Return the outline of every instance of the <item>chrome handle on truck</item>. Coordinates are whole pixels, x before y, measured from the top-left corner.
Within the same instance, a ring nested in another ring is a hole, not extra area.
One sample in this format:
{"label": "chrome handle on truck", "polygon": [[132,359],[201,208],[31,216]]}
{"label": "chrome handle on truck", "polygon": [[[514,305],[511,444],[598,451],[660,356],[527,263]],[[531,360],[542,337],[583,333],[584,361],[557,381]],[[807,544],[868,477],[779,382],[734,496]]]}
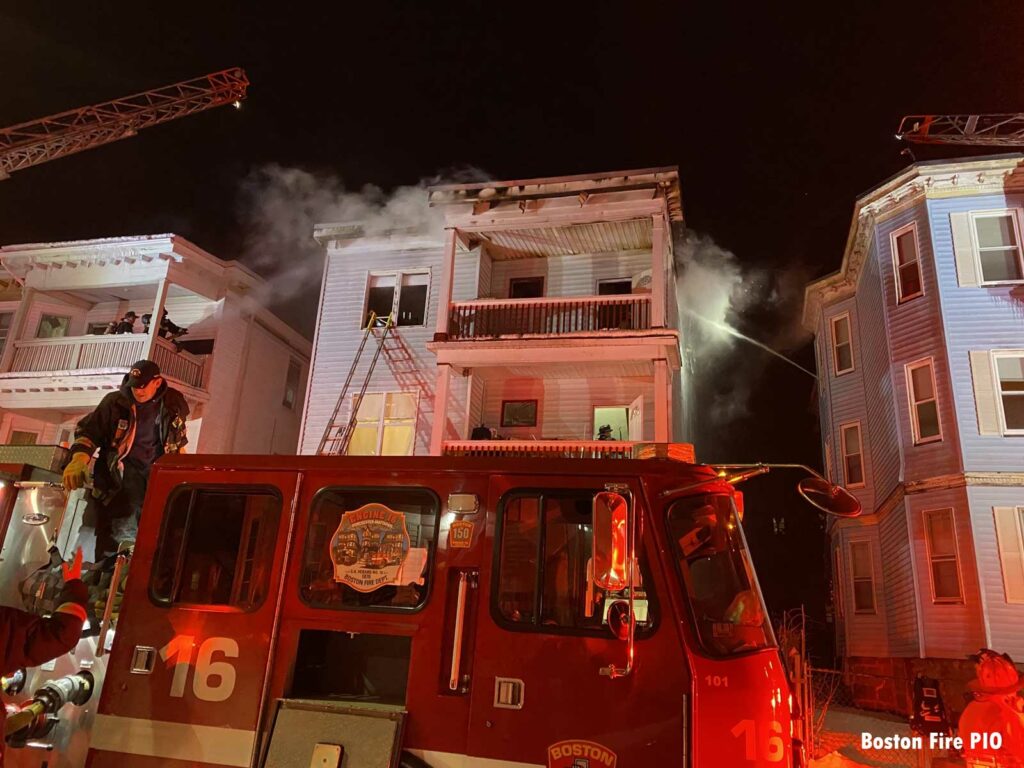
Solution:
{"label": "chrome handle on truck", "polygon": [[455,691],[459,690],[461,675],[461,662],[465,617],[466,596],[469,582],[469,574],[464,571],[459,574],[459,581],[451,663],[451,671],[449,683],[449,689]]}
{"label": "chrome handle on truck", "polygon": [[121,551],[117,556],[111,580],[111,584],[104,610],[97,642],[96,657],[102,657],[106,651],[105,647],[107,634],[110,627],[110,621],[116,596],[124,567],[130,556],[126,553]]}

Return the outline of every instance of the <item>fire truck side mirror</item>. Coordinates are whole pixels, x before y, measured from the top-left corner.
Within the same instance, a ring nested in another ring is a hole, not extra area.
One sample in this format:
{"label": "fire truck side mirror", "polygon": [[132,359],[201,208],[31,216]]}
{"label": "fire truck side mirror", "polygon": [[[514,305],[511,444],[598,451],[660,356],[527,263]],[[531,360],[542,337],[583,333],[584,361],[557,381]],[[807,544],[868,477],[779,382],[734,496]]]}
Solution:
{"label": "fire truck side mirror", "polygon": [[595,495],[592,504],[593,575],[595,584],[602,589],[617,591],[627,588],[629,548],[628,536],[631,529],[629,517],[629,505],[625,498],[617,493],[604,491]]}
{"label": "fire truck side mirror", "polygon": [[819,477],[805,477],[798,483],[797,489],[801,496],[814,506],[831,515],[843,518],[850,518],[859,516],[863,509],[857,498],[844,488]]}

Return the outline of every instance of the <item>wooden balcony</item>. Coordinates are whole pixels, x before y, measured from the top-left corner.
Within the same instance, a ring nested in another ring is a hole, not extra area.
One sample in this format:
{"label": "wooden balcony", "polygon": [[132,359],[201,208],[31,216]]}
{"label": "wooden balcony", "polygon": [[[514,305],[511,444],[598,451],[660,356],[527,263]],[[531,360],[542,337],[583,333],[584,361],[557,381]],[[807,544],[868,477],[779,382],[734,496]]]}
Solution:
{"label": "wooden balcony", "polygon": [[448,340],[455,341],[513,336],[518,337],[536,337],[645,331],[651,329],[651,294],[630,294],[621,295],[535,298],[531,299],[477,300],[450,303],[448,323]]}
{"label": "wooden balcony", "polygon": [[502,457],[523,458],[527,457],[590,458],[634,458],[634,447],[648,444],[625,441],[609,441],[587,440],[573,441],[551,440],[469,440],[467,441],[444,441],[443,446],[443,455],[451,456]]}
{"label": "wooden balcony", "polygon": [[[146,356],[148,337],[142,334],[120,334],[24,340],[13,342],[15,349],[10,371],[0,375],[8,378],[27,373],[57,373],[127,371],[133,363]],[[166,377],[193,387],[202,388],[204,361],[186,352],[177,352],[171,343],[163,339],[157,339],[151,356]]]}

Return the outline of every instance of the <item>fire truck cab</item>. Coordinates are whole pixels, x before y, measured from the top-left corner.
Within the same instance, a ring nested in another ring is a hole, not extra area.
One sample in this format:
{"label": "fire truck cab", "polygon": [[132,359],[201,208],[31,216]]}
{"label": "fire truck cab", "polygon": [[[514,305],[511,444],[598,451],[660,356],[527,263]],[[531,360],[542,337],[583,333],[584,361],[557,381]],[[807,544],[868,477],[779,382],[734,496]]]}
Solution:
{"label": "fire truck cab", "polygon": [[[334,766],[621,768],[795,765],[788,682],[745,542],[735,490],[724,474],[706,466],[669,460],[199,456],[164,456],[153,469],[139,532],[101,678],[95,675],[91,718],[53,728],[80,728],[76,753],[92,768],[149,768],[153,766]],[[80,766],[81,758],[43,747],[8,750],[13,766]]]}

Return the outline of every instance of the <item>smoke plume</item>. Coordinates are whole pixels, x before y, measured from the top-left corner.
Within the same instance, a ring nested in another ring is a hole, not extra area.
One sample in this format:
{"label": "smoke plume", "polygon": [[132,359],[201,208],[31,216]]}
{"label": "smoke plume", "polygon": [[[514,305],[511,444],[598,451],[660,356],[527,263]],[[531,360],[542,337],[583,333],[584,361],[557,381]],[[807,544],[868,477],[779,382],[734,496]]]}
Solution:
{"label": "smoke plume", "polygon": [[806,275],[799,269],[772,270],[765,268],[743,268],[735,254],[719,245],[706,235],[688,231],[675,243],[675,260],[682,346],[684,402],[700,404],[685,430],[702,442],[701,451],[714,450],[717,436],[727,432],[748,414],[750,397],[772,357],[770,352],[757,347],[763,345],[781,354],[802,344],[808,338],[798,324],[799,304]]}
{"label": "smoke plume", "polygon": [[370,184],[356,191],[347,189],[341,179],[333,175],[270,164],[252,171],[243,183],[241,191],[241,217],[247,229],[244,261],[266,279],[253,299],[276,310],[303,331],[311,334],[323,271],[323,249],[313,238],[314,226],[326,223],[359,224],[366,236],[382,235],[392,230],[412,234],[442,231],[443,217],[439,210],[428,206],[426,187],[431,184],[481,180],[487,176],[476,168],[455,169],[412,185],[398,187],[388,193]]}

